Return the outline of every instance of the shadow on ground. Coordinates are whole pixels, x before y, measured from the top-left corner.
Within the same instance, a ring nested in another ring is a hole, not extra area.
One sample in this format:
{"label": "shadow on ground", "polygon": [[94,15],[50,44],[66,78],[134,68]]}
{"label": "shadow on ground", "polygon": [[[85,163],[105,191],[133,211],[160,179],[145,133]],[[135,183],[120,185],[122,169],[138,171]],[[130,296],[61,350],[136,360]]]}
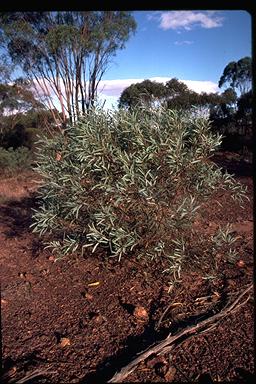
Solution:
{"label": "shadow on ground", "polygon": [[[120,370],[148,348],[165,339],[168,335],[170,333],[174,334],[178,332],[182,329],[196,324],[198,321],[202,321],[210,316],[214,313],[212,309],[200,315],[194,315],[181,322],[175,323],[168,329],[161,329],[158,331],[155,330],[155,322],[151,319],[142,334],[138,336],[129,336],[124,343],[125,347],[117,354],[107,358],[97,366],[96,371],[87,374],[78,384],[83,384],[106,383]],[[190,336],[185,335],[183,341]],[[221,306],[223,306],[222,302]]]}
{"label": "shadow on ground", "polygon": [[225,170],[229,173],[239,177],[245,177],[252,176],[253,174],[253,164],[246,161],[239,159],[241,160],[235,159],[230,153],[230,157],[226,154],[220,152],[220,153],[214,155],[212,159],[216,165],[217,165]]}
{"label": "shadow on ground", "polygon": [[0,221],[4,223],[7,228],[2,231],[8,237],[20,236],[30,230],[30,226],[32,223],[32,209],[36,207],[36,200],[34,196],[26,197],[20,200],[16,200],[8,202],[0,206]]}

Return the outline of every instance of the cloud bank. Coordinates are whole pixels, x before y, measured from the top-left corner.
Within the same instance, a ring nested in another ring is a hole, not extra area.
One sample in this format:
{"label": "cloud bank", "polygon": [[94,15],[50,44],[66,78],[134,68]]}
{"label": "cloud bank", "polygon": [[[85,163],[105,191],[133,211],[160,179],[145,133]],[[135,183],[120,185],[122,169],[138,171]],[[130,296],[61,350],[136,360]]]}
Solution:
{"label": "cloud bank", "polygon": [[148,20],[157,20],[161,29],[166,30],[172,29],[173,30],[184,30],[188,31],[193,29],[196,27],[208,29],[220,27],[223,25],[224,18],[220,16],[217,11],[166,11],[164,12],[157,12],[148,16]]}

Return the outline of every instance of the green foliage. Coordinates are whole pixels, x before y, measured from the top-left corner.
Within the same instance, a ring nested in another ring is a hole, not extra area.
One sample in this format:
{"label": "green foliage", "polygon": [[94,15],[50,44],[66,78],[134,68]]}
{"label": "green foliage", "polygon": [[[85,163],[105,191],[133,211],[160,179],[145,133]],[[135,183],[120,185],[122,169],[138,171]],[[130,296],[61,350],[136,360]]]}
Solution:
{"label": "green foliage", "polygon": [[250,90],[250,91],[242,95],[241,96],[238,100],[237,103],[237,118],[241,120],[246,124],[248,125],[248,124],[252,123],[252,115],[253,97],[252,90]]}
{"label": "green foliage", "polygon": [[34,107],[39,107],[42,105],[35,98],[33,94],[29,88],[29,85],[21,81],[21,79],[16,79],[16,81],[13,85],[5,84],[0,84],[0,114],[6,111],[10,113],[14,111],[20,111],[24,112]]}
{"label": "green foliage", "polygon": [[245,57],[235,62],[231,62],[225,67],[222,75],[219,81],[219,87],[221,88],[223,85],[228,84],[234,89],[238,89],[241,94],[247,93],[250,89],[252,80],[252,61],[251,57]]}
{"label": "green foliage", "polygon": [[25,147],[29,149],[33,149],[35,141],[37,141],[37,137],[39,133],[38,129],[34,128],[25,128],[22,124],[18,123],[11,129],[8,128],[10,127],[3,126],[1,130],[0,137],[0,146],[6,149],[11,148],[16,149],[21,147]]}
{"label": "green foliage", "polygon": [[211,109],[210,118],[213,131],[217,131],[223,135],[222,148],[224,150],[235,152],[240,154],[245,159],[250,161],[253,149],[253,135],[252,112],[252,90],[246,93],[237,98],[234,91],[229,88],[223,94],[223,102]]}
{"label": "green foliage", "polygon": [[[7,84],[11,79],[11,73],[13,72],[13,68],[14,69],[9,57],[3,53],[1,53],[0,56],[0,83],[3,84]],[[0,35],[0,44],[1,46],[2,39],[1,32]]]}
{"label": "green foliage", "polygon": [[[252,106],[252,61],[250,57],[245,57],[235,62],[231,62],[225,67],[222,75],[219,81],[219,86],[220,88],[226,85],[230,87],[225,90],[222,94],[222,101],[218,104],[212,105],[210,113],[210,118],[212,122],[212,129],[221,133],[224,137],[222,148],[225,150],[236,152],[243,156],[246,161],[251,161],[253,142]],[[237,95],[236,90],[240,93],[239,98]]]}
{"label": "green foliage", "polygon": [[40,92],[42,101],[50,108],[57,105],[54,98],[58,99],[62,113],[58,114],[56,109],[55,117],[65,124],[67,115],[72,122],[77,120],[96,101],[98,84],[107,68],[110,60],[117,50],[122,49],[129,38],[136,28],[135,20],[130,12],[122,11],[74,11],[56,11],[54,12],[8,12],[0,14],[0,32],[3,36],[2,45],[14,64],[21,68],[36,89]]}
{"label": "green foliage", "polygon": [[232,246],[239,238],[239,236],[235,236],[233,232],[232,228],[230,224],[228,224],[224,227],[218,229],[216,233],[212,236],[212,240],[213,248],[216,253],[219,251],[227,253],[226,254],[227,260],[233,263],[237,260],[237,258],[238,254],[236,250],[232,248]]}
{"label": "green foliage", "polygon": [[166,272],[171,273],[174,278],[179,278],[183,263],[187,260],[187,249],[191,236],[191,229],[196,215],[212,194],[220,188],[228,189],[234,199],[244,200],[245,190],[230,176],[224,173],[209,159],[221,142],[221,136],[211,134],[209,121],[204,118],[162,109],[150,109],[139,108],[132,111],[121,110],[113,112],[106,112],[101,109],[93,109],[79,122],[53,138],[45,137],[39,141],[40,147],[37,170],[45,182],[39,193],[41,205],[34,213],[33,231],[42,234],[51,233],[56,238],[47,245],[58,253],[59,257],[78,250],[84,251],[88,246],[94,252],[98,247],[111,257],[121,258],[133,252],[139,257],[162,259],[169,263]]}
{"label": "green foliage", "polygon": [[235,91],[228,89],[222,94],[212,93],[208,94],[203,92],[199,94],[189,89],[187,85],[175,78],[172,78],[164,84],[155,81],[145,80],[143,82],[132,84],[123,91],[119,99],[119,108],[131,109],[139,106],[150,107],[160,105],[168,109],[183,110],[191,110],[196,107],[197,109],[215,107],[225,103],[225,105],[234,102],[235,95]]}
{"label": "green foliage", "polygon": [[56,131],[51,111],[46,110],[42,109],[32,109],[24,113],[17,113],[1,116],[0,125],[0,145],[6,149],[10,147],[17,148],[23,146],[33,150],[35,141],[37,140],[37,136],[41,134],[41,132],[52,132]]}
{"label": "green foliage", "polygon": [[139,106],[145,105],[150,106],[156,101],[161,101],[164,99],[166,91],[164,84],[155,81],[145,80],[140,83],[132,84],[123,91],[119,99],[119,108],[126,108],[130,109]]}
{"label": "green foliage", "polygon": [[0,170],[2,174],[8,175],[17,173],[19,171],[23,170],[28,169],[31,167],[32,157],[31,152],[25,147],[19,147],[19,148],[15,150],[11,147],[7,149],[0,147]]}

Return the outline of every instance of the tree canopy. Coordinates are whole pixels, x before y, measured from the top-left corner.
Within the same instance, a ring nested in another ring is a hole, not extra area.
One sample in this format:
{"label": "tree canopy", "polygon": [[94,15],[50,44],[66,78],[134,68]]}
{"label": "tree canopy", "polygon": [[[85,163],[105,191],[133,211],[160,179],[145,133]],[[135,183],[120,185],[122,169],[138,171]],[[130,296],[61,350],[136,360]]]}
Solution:
{"label": "tree canopy", "polygon": [[119,99],[119,107],[131,109],[137,105],[141,105],[143,104],[149,106],[156,101],[162,100],[165,96],[165,92],[166,90],[164,84],[154,81],[148,80],[148,79],[138,83],[132,84],[123,91]]}
{"label": "tree canopy", "polygon": [[238,62],[233,61],[228,64],[224,69],[223,73],[221,76],[218,84],[220,88],[228,84],[232,88],[238,90],[242,95],[246,93],[251,89],[252,83],[252,61],[250,57],[244,57],[237,61]]}
{"label": "tree canopy", "polygon": [[195,107],[205,107],[209,108],[224,103],[229,103],[235,99],[235,92],[230,89],[226,90],[223,94],[212,93],[208,94],[204,92],[200,94],[189,89],[186,84],[176,78],[172,78],[164,84],[156,81],[144,80],[143,82],[132,84],[123,91],[119,99],[119,107],[130,109],[138,105],[142,105],[151,106],[155,103],[165,105],[167,109],[181,109],[186,110]]}
{"label": "tree canopy", "polygon": [[9,114],[15,112],[15,113],[20,112],[25,112],[31,109],[40,107],[41,109],[43,106],[34,96],[33,92],[29,88],[28,84],[27,84],[22,80],[18,79],[12,84],[0,84],[0,115],[5,113]]}
{"label": "tree canopy", "polygon": [[61,108],[61,114],[54,119],[60,119],[65,125],[67,117],[71,122],[78,119],[80,115],[85,113],[96,102],[98,85],[110,62],[111,57],[115,55],[117,50],[123,48],[131,33],[135,31],[136,23],[130,12],[118,11],[58,12],[8,12],[0,14],[0,26],[2,34],[2,45],[10,56],[14,64],[22,68],[37,93],[44,101],[49,109],[53,110],[56,106],[56,98]]}

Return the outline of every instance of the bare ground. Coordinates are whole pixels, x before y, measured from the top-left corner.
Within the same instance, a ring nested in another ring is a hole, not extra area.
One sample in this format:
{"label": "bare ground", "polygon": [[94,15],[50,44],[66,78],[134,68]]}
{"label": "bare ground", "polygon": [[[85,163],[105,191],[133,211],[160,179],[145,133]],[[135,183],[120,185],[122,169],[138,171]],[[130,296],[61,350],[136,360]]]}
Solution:
{"label": "bare ground", "polygon": [[[29,383],[104,383],[138,354],[155,342],[165,338],[170,332],[174,333],[210,314],[220,310],[230,299],[253,281],[253,219],[252,202],[246,204],[245,209],[239,208],[225,193],[220,198],[224,208],[213,208],[213,203],[205,210],[197,224],[198,237],[213,233],[219,224],[231,223],[239,238],[237,245],[239,255],[238,262],[232,264],[220,258],[218,276],[214,278],[192,268],[187,268],[182,275],[182,280],[169,292],[168,282],[156,261],[150,264],[131,258],[118,263],[112,259],[107,260],[103,254],[74,255],[56,263],[52,254],[43,248],[42,240],[30,231],[31,209],[36,205],[35,192],[37,187],[34,174],[25,173],[15,177],[2,179],[0,189],[0,228],[1,294],[3,378],[6,383],[17,382],[31,373],[38,372]],[[213,330],[190,338],[175,347],[173,351],[162,356],[154,356],[140,364],[134,372],[127,377],[127,382],[190,382],[233,381],[243,383],[249,382],[254,374],[254,302],[252,298],[233,315],[228,316]],[[238,179],[248,187],[248,196],[252,198],[253,188],[252,179],[245,166],[233,165],[232,160],[219,156],[217,160],[238,171]]]}

